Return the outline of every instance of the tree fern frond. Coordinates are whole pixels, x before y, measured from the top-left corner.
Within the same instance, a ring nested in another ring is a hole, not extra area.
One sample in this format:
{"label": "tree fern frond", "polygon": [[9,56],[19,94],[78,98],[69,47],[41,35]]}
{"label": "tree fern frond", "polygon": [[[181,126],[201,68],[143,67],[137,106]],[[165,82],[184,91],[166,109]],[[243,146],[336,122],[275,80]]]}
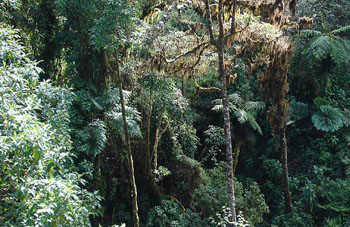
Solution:
{"label": "tree fern frond", "polygon": [[259,133],[261,136],[262,134],[262,130],[261,128],[255,119],[255,117],[253,115],[249,114],[248,115],[248,120],[249,124],[251,127],[253,129]]}
{"label": "tree fern frond", "polygon": [[221,104],[217,104],[219,105],[214,105],[211,110],[216,111],[217,112],[222,111],[223,107],[223,105]]}
{"label": "tree fern frond", "polygon": [[302,30],[301,33],[301,37],[305,38],[316,37],[321,36],[322,34],[322,32],[314,30]]}
{"label": "tree fern frond", "polygon": [[331,48],[331,44],[330,44],[332,40],[329,36],[323,35],[317,38],[313,41],[308,49],[306,49],[307,52],[312,54],[317,60],[322,60],[327,57],[327,56],[329,53]]}
{"label": "tree fern frond", "polygon": [[329,34],[333,35],[338,35],[342,33],[350,32],[350,25],[349,25],[342,27],[338,29],[334,30]]}
{"label": "tree fern frond", "polygon": [[350,41],[348,41],[343,39],[337,39],[332,42],[331,41],[330,50],[330,55],[333,61],[338,65],[345,63],[347,63],[349,60],[349,53],[350,49],[347,49],[350,45],[345,44]]}
{"label": "tree fern frond", "polygon": [[343,124],[348,127],[350,126],[350,110],[346,109],[343,111],[340,112],[342,113],[344,118],[343,119]]}
{"label": "tree fern frond", "polygon": [[247,111],[259,111],[264,109],[265,108],[265,104],[266,103],[262,102],[249,101],[245,103],[244,108]]}
{"label": "tree fern frond", "polygon": [[104,149],[107,142],[107,131],[105,123],[101,120],[100,119],[96,119],[88,125],[87,130],[88,128],[89,137],[90,151],[95,155],[96,155],[102,152]]}
{"label": "tree fern frond", "polygon": [[235,93],[228,95],[228,98],[229,102],[233,103],[237,105],[241,105],[243,102],[243,100],[238,93]]}
{"label": "tree fern frond", "polygon": [[[134,108],[129,106],[126,106],[125,111],[126,109],[126,118],[130,135],[133,137],[142,137],[142,134],[138,123],[140,120],[140,115],[138,111]],[[117,132],[124,134],[122,113],[120,107],[121,106],[116,106],[116,107],[106,113],[107,118],[111,121],[112,125]]]}
{"label": "tree fern frond", "polygon": [[212,101],[212,104],[217,105],[222,105],[222,100],[220,99],[216,99]]}
{"label": "tree fern frond", "polygon": [[239,123],[243,124],[247,122],[248,120],[248,114],[245,110],[241,109],[239,109],[235,111],[234,114],[237,119]]}

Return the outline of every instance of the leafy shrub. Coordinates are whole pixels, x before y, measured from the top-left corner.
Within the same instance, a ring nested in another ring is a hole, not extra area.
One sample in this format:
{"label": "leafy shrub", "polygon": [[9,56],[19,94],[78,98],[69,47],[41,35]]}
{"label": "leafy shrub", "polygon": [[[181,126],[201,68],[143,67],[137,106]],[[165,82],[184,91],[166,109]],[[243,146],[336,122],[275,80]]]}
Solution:
{"label": "leafy shrub", "polygon": [[99,198],[96,193],[91,193],[83,189],[84,182],[77,173],[73,171],[68,109],[73,99],[72,93],[66,89],[54,87],[48,82],[39,82],[38,78],[41,71],[32,60],[26,57],[25,49],[19,44],[17,31],[0,24],[0,47],[2,51],[0,57],[1,64],[0,69],[0,161],[0,226],[89,226],[89,216],[96,213]]}

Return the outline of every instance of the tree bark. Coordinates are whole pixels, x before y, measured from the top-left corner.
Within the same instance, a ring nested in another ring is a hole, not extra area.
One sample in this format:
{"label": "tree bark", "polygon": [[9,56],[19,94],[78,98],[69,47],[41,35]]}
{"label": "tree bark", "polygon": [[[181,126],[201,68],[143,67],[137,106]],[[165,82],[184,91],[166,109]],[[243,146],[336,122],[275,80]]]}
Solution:
{"label": "tree bark", "polygon": [[240,153],[240,150],[242,143],[243,142],[240,141],[236,142],[234,150],[233,159],[233,179],[235,176],[235,174],[237,166]]}
{"label": "tree bark", "polygon": [[186,92],[186,77],[185,72],[182,76],[182,94],[185,98]]}
{"label": "tree bark", "polygon": [[149,105],[149,109],[147,117],[147,130],[146,134],[147,138],[146,145],[146,158],[145,162],[147,178],[149,183],[151,192],[153,197],[157,199],[160,199],[161,195],[161,191],[157,184],[155,179],[155,175],[152,171],[152,159],[153,155],[151,153],[151,118],[153,110],[153,92],[154,91],[150,90],[149,97],[150,100]]}
{"label": "tree bark", "polygon": [[155,141],[154,143],[152,155],[153,159],[153,168],[155,171],[158,167],[158,150],[159,142],[162,136],[166,131],[169,125],[169,121],[162,129],[163,117],[161,117],[159,121],[158,126],[156,130],[155,137]]}
{"label": "tree bark", "polygon": [[128,159],[129,171],[129,177],[132,190],[132,196],[131,194],[132,200],[133,213],[134,223],[134,227],[139,227],[138,205],[137,198],[137,190],[134,171],[134,166],[132,153],[129,135],[127,122],[126,117],[125,102],[123,93],[122,88],[122,83],[123,79],[121,75],[120,76],[119,65],[118,59],[116,62],[117,66],[118,84],[120,96],[120,98],[122,113],[123,122],[125,137],[127,148]]}
{"label": "tree bark", "polygon": [[286,134],[285,130],[284,130],[281,136],[281,143],[280,148],[282,156],[283,176],[283,188],[285,200],[285,209],[286,213],[290,213],[292,209],[291,208],[291,200],[289,183],[288,178],[288,150],[286,138]]}
{"label": "tree bark", "polygon": [[237,4],[237,0],[231,0],[233,1],[232,4],[232,13],[231,28],[231,32],[232,34],[236,32],[236,16]]}
{"label": "tree bark", "polygon": [[224,45],[223,40],[224,36],[223,17],[223,0],[219,0],[219,17],[218,15],[219,21],[219,36],[217,44],[219,63],[218,71],[221,79],[221,88],[224,117],[224,129],[226,148],[227,175],[228,187],[229,196],[228,199],[232,217],[230,221],[232,222],[236,222],[235,199],[234,190],[233,169],[232,146],[231,134],[230,117],[228,104],[227,85],[226,79],[224,71]]}
{"label": "tree bark", "polygon": [[158,152],[159,138],[160,140],[159,135],[160,131],[159,127],[157,127],[155,136],[155,140],[153,150],[153,168],[155,171],[158,167]]}
{"label": "tree bark", "polygon": [[149,109],[147,119],[147,134],[146,153],[147,160],[144,161],[146,161],[147,171],[151,177],[152,174],[151,171],[152,171],[151,164],[152,160],[151,151],[151,119],[153,108],[153,93],[151,89],[150,91],[150,96]]}

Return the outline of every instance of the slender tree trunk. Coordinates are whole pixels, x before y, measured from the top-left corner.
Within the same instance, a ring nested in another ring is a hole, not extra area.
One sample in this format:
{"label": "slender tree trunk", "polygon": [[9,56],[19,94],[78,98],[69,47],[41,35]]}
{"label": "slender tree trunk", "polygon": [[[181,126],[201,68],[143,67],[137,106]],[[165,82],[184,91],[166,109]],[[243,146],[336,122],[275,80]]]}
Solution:
{"label": "slender tree trunk", "polygon": [[150,189],[153,197],[159,200],[161,196],[161,192],[155,180],[155,175],[152,171],[152,159],[153,155],[151,153],[151,118],[153,110],[153,92],[154,91],[150,90],[150,96],[149,109],[147,119],[147,133],[146,152],[146,161],[145,159],[146,165],[146,169],[148,181],[150,185]]}
{"label": "slender tree trunk", "polygon": [[237,166],[240,153],[240,150],[242,143],[243,142],[240,141],[236,142],[234,150],[233,159],[233,179],[235,176],[235,174]]}
{"label": "slender tree trunk", "polygon": [[159,142],[162,136],[166,131],[169,125],[169,121],[162,129],[162,125],[163,117],[161,117],[159,121],[158,126],[156,130],[155,137],[155,141],[154,143],[152,155],[153,159],[153,168],[154,170],[158,168],[158,150]]}
{"label": "slender tree trunk", "polygon": [[132,153],[129,135],[127,122],[126,117],[125,102],[123,93],[122,88],[122,82],[123,80],[119,70],[119,63],[117,59],[116,63],[117,65],[118,85],[119,89],[121,106],[122,110],[122,114],[124,130],[127,147],[128,160],[129,170],[129,174],[130,182],[132,190],[132,203],[133,211],[134,223],[134,227],[139,227],[138,205],[137,198],[137,190],[134,172],[134,166]]}
{"label": "slender tree trunk", "polygon": [[185,98],[186,92],[186,76],[185,72],[182,76],[182,94]]}
{"label": "slender tree trunk", "polygon": [[291,200],[289,184],[288,177],[288,150],[285,131],[284,130],[281,136],[281,145],[280,149],[282,156],[283,176],[283,188],[285,200],[285,209],[286,213],[290,213],[291,211]]}
{"label": "slender tree trunk", "polygon": [[157,127],[155,135],[155,140],[153,150],[153,169],[155,170],[159,167],[157,166],[158,164],[158,151],[159,139],[160,139],[159,135],[160,131],[159,127]]}
{"label": "slender tree trunk", "polygon": [[147,171],[151,178],[152,173],[150,172],[152,171],[151,164],[152,160],[151,149],[151,119],[153,108],[153,93],[151,89],[150,92],[150,96],[149,109],[147,119],[147,135],[146,154],[147,160],[144,161],[146,161]]}
{"label": "slender tree trunk", "polygon": [[219,63],[218,71],[221,79],[221,85],[222,99],[224,114],[224,130],[226,146],[227,175],[228,185],[229,198],[228,199],[232,217],[232,222],[236,222],[235,199],[234,190],[233,169],[232,146],[231,134],[230,117],[228,105],[227,85],[226,78],[224,70],[224,47],[223,40],[224,36],[223,19],[223,1],[219,0],[219,36],[217,44]]}
{"label": "slender tree trunk", "polygon": [[235,33],[236,31],[236,16],[237,4],[237,0],[231,0],[233,1],[232,4],[232,13],[231,28],[231,33]]}

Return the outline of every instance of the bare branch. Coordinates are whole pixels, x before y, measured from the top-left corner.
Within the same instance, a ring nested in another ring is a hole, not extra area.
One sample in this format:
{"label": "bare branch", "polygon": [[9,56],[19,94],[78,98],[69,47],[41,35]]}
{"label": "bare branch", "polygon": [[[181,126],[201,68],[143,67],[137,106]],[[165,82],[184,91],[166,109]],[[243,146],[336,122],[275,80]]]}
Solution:
{"label": "bare branch", "polygon": [[201,50],[195,63],[192,65],[188,67],[185,68],[187,69],[192,69],[197,65],[198,65],[201,59],[203,53],[205,49],[209,47],[211,45],[209,44],[208,44],[204,46],[202,50]]}
{"label": "bare branch", "polygon": [[213,32],[212,22],[210,10],[209,4],[209,0],[205,0],[206,14],[207,22],[207,26],[209,31],[210,41],[214,46],[215,44],[215,42]]}
{"label": "bare branch", "polygon": [[231,34],[234,34],[236,31],[236,16],[237,4],[237,0],[231,0],[233,1],[232,6],[232,12],[231,27]]}
{"label": "bare branch", "polygon": [[161,55],[162,58],[168,63],[173,63],[177,61],[182,58],[195,53],[199,50],[200,50],[200,48],[209,44],[209,42],[206,42],[202,43],[198,45],[189,51],[186,52],[178,56],[173,59],[170,60],[165,57],[166,56]]}

